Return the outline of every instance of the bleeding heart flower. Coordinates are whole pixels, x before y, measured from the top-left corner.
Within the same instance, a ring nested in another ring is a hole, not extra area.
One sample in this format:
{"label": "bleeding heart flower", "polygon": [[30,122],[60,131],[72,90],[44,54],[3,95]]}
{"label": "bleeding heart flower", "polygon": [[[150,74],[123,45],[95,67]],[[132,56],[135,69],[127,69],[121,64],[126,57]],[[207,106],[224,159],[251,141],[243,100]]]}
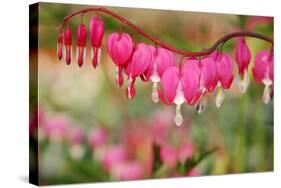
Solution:
{"label": "bleeding heart flower", "polygon": [[137,44],[132,56],[131,60],[127,65],[125,69],[125,72],[128,77],[129,83],[129,84],[126,90],[126,94],[129,99],[134,97],[135,93],[134,85],[136,77],[140,76],[146,71],[150,64],[152,60],[152,54],[149,47],[145,44],[144,43],[140,43],[138,44]]}
{"label": "bleeding heart flower", "polygon": [[60,32],[59,33],[57,44],[57,56],[59,60],[61,60],[63,55],[62,52],[63,54],[62,50],[63,46],[63,32],[62,31]]}
{"label": "bleeding heart flower", "polygon": [[[197,109],[198,113],[202,113],[204,110],[206,106],[207,100],[206,102],[207,92],[212,92],[216,86],[218,81],[217,76],[217,69],[215,61],[210,57],[206,57],[200,60],[199,60],[195,58],[191,58],[187,60],[183,69],[185,71],[189,71],[188,75],[190,75],[190,77],[196,77],[195,81],[196,80],[199,80],[199,89],[196,89],[195,85],[191,96],[188,97],[189,103],[189,104],[194,105],[197,101],[196,107],[196,111]],[[186,81],[187,82],[192,78],[187,78]],[[190,72],[194,72],[192,76]]]}
{"label": "bleeding heart flower", "polygon": [[177,106],[176,111],[176,115],[174,120],[177,126],[181,125],[183,121],[183,119],[181,113],[181,106],[185,101],[189,104],[193,104],[197,93],[198,93],[199,87],[199,76],[198,72],[199,68],[197,63],[196,65],[195,62],[189,62],[187,60],[181,72],[177,67],[171,67],[166,70],[162,77],[163,90],[164,102],[168,104],[175,103]]}
{"label": "bleeding heart flower", "polygon": [[218,84],[216,89],[215,92],[216,106],[219,107],[220,107],[224,99],[224,93],[223,89],[228,89],[231,85],[233,81],[234,76],[233,73],[233,64],[232,59],[229,53],[216,51],[211,54],[211,57],[215,60],[217,67],[217,74]]}
{"label": "bleeding heart flower", "polygon": [[265,86],[263,96],[263,102],[266,104],[270,102],[271,98],[271,94],[273,87],[273,74],[274,76],[273,63],[274,59],[273,58],[273,53],[270,52],[265,50],[262,50],[256,55],[252,71],[253,72],[253,76],[256,82],[259,83],[263,83]]}
{"label": "bleeding heart flower", "polygon": [[72,50],[72,32],[70,28],[67,28],[64,32],[64,39],[65,55],[65,59],[68,66],[71,62]]}
{"label": "bleeding heart flower", "polygon": [[81,67],[82,66],[84,61],[86,57],[86,48],[85,50],[87,35],[86,26],[84,24],[80,24],[77,30],[77,46],[76,57],[78,64]]}
{"label": "bleeding heart flower", "polygon": [[154,102],[156,103],[160,100],[159,99],[157,88],[157,85],[160,81],[165,71],[170,67],[174,65],[174,54],[170,51],[164,48],[158,47],[160,48],[156,48],[153,46],[149,45],[152,55],[152,60],[148,68],[144,73],[142,76],[143,80],[151,80],[153,83],[153,89],[151,97]]}
{"label": "bleeding heart flower", "polygon": [[107,44],[107,48],[108,52],[111,57],[113,61],[116,65],[118,67],[116,71],[116,83],[121,87],[123,83],[123,70],[126,66],[130,60],[133,50],[134,46],[133,42],[129,34],[127,33],[120,33],[122,34],[117,33],[113,33],[108,37]]}
{"label": "bleeding heart flower", "polygon": [[101,46],[102,40],[104,33],[104,25],[103,20],[97,17],[92,17],[90,23],[90,36],[92,47],[91,52],[91,56],[92,64],[96,69],[96,66],[100,63],[101,55]]}
{"label": "bleeding heart flower", "polygon": [[246,92],[247,88],[249,85],[250,81],[248,73],[248,66],[250,62],[251,58],[251,53],[249,48],[247,44],[246,43],[245,38],[239,38],[237,48],[235,54],[235,58],[238,66],[239,72],[239,87],[241,92],[244,93]]}

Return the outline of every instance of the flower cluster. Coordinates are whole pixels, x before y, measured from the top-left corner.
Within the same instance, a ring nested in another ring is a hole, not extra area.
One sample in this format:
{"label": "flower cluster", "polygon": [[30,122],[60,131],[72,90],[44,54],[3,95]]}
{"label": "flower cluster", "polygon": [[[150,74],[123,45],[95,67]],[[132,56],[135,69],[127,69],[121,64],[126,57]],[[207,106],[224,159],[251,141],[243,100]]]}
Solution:
{"label": "flower cluster", "polygon": [[[202,113],[206,107],[207,100],[206,99],[209,94],[214,92],[216,106],[220,107],[224,99],[224,90],[229,89],[234,79],[234,70],[233,59],[230,53],[216,50],[208,55],[196,57],[182,57],[180,63],[177,59],[174,53],[167,48],[141,43],[135,43],[129,33],[121,32],[114,32],[109,35],[106,45],[108,53],[112,60],[116,66],[116,84],[121,87],[124,81],[123,74],[127,75],[128,85],[126,88],[126,95],[129,99],[134,98],[136,94],[135,83],[138,77],[145,82],[149,81],[153,82],[151,99],[156,103],[160,98],[162,102],[169,105],[176,104],[176,114],[174,120],[177,127],[183,123],[183,118],[181,114],[181,105],[185,103],[194,106],[199,113]],[[273,95],[273,51],[263,50],[256,55],[252,72],[254,78],[257,83],[263,83],[265,86],[263,97],[264,103],[268,103]],[[248,46],[244,37],[239,37],[237,41],[235,54],[234,58],[238,68],[239,89],[243,93],[245,93],[250,82],[248,70],[249,65],[252,58],[252,54]],[[95,67],[100,63],[101,50],[100,49],[104,32],[104,25],[102,20],[97,17],[93,17],[90,22],[91,56],[92,65]],[[67,64],[71,64],[72,42],[72,31],[67,27],[64,32],[60,31],[58,39],[58,57],[60,60],[64,56]],[[81,67],[85,60],[87,32],[85,24],[80,24],[77,30],[77,63]],[[64,44],[64,54],[61,52]],[[160,82],[162,87],[157,87]]]}

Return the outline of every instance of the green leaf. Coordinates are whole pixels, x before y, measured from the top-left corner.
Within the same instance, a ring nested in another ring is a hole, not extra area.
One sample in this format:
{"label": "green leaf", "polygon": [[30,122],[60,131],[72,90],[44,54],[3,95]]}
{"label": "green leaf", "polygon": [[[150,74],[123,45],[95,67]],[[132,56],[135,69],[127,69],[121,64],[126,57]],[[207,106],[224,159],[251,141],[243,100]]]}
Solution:
{"label": "green leaf", "polygon": [[153,146],[154,157],[153,161],[154,159],[153,164],[153,172],[155,172],[162,166],[162,162],[160,158],[160,146],[155,144]]}
{"label": "green leaf", "polygon": [[216,148],[213,149],[204,151],[200,153],[194,155],[190,158],[185,161],[184,164],[182,164],[178,163],[177,168],[181,174],[183,174],[191,170],[196,166],[204,159],[206,158],[212,154],[218,149]]}

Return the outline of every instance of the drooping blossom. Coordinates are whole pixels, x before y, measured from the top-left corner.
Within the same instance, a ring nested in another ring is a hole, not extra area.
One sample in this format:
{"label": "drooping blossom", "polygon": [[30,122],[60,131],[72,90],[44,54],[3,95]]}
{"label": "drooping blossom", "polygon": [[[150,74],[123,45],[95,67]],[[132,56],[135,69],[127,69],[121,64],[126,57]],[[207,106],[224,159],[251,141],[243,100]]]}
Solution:
{"label": "drooping blossom", "polygon": [[146,71],[150,64],[152,60],[152,54],[150,49],[147,44],[142,43],[138,43],[140,44],[137,44],[132,55],[131,60],[127,65],[125,69],[125,73],[128,77],[128,81],[129,83],[127,88],[126,89],[126,97],[130,99],[134,97],[136,92],[135,91],[135,81],[138,76],[140,76]]}
{"label": "drooping blossom", "polygon": [[218,107],[220,107],[224,99],[224,93],[223,89],[228,89],[231,85],[233,81],[234,76],[233,73],[233,64],[232,59],[230,54],[226,52],[220,52],[216,51],[212,53],[211,56],[215,61],[217,66],[217,76],[218,82],[217,87],[215,91],[215,95],[216,105]]}
{"label": "drooping blossom", "polygon": [[149,47],[152,53],[152,60],[148,68],[144,73],[143,76],[142,74],[144,80],[151,80],[153,83],[153,89],[151,97],[154,102],[156,103],[160,100],[159,99],[157,88],[157,85],[160,81],[165,71],[170,67],[174,65],[174,54],[170,51],[162,47],[156,48],[153,46],[149,45]]}
{"label": "drooping blossom", "polygon": [[108,37],[107,44],[107,49],[110,56],[117,67],[116,72],[116,83],[121,87],[123,83],[123,70],[126,66],[130,60],[133,51],[134,45],[132,40],[129,34],[127,33],[113,33]]}
{"label": "drooping blossom", "polygon": [[96,69],[96,66],[100,63],[101,59],[101,46],[104,33],[104,24],[101,18],[97,17],[92,17],[90,21],[90,36],[92,48],[91,51],[91,58],[92,64]]}
{"label": "drooping blossom", "polygon": [[88,140],[89,138],[89,143],[92,148],[95,149],[100,146],[101,146],[105,144],[108,138],[108,133],[106,129],[101,127],[95,127],[97,128],[92,128],[90,131],[89,137]]}
{"label": "drooping blossom", "polygon": [[249,85],[250,81],[248,73],[248,68],[251,58],[251,53],[249,48],[244,38],[243,37],[238,39],[238,43],[236,49],[235,55],[235,59],[237,63],[239,72],[239,88],[242,93],[245,93]]}
{"label": "drooping blossom", "polygon": [[198,64],[195,63],[197,62],[186,62],[184,66],[181,70],[175,66],[168,68],[165,72],[162,77],[163,92],[163,96],[165,103],[170,104],[174,103],[177,105],[176,110],[176,115],[174,120],[177,126],[181,125],[183,121],[183,118],[181,114],[181,106],[185,101],[189,104],[194,104],[194,100],[196,95],[197,95],[199,88],[199,75],[200,77]]}
{"label": "drooping blossom", "polygon": [[70,28],[67,28],[64,32],[64,38],[63,36],[64,42],[64,46],[65,56],[65,60],[68,66],[71,62],[72,58],[72,32]]}
{"label": "drooping blossom", "polygon": [[114,166],[112,169],[112,173],[111,171],[112,176],[118,180],[131,180],[142,179],[144,176],[143,168],[141,164],[137,161],[125,161],[120,163],[119,163],[115,165]]}
{"label": "drooping blossom", "polygon": [[265,86],[262,99],[265,104],[269,103],[271,99],[271,95],[273,88],[274,75],[273,62],[274,62],[273,53],[265,50],[262,50],[256,55],[252,71],[253,72],[253,76],[256,82],[259,83],[263,83]]}
{"label": "drooping blossom", "polygon": [[76,35],[77,41],[77,45],[76,56],[77,62],[80,68],[82,66],[84,61],[85,61],[86,55],[86,48],[85,50],[87,35],[86,26],[84,24],[80,24],[78,27]]}
{"label": "drooping blossom", "polygon": [[64,32],[60,31],[58,36],[57,47],[57,56],[59,60],[61,60],[63,55],[63,33]]}

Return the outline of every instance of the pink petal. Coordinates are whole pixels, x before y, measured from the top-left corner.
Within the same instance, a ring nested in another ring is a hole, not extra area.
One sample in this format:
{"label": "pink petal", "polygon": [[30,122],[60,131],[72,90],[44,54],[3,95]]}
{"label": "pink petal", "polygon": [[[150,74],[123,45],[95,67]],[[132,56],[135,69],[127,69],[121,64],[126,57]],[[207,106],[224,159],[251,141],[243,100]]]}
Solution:
{"label": "pink petal", "polygon": [[200,63],[201,72],[200,77],[200,83],[201,87],[205,88],[206,89],[210,92],[212,92],[214,89],[217,83],[217,77],[216,72],[217,74],[216,65],[216,64],[212,57],[206,57],[202,59]]}
{"label": "pink petal", "polygon": [[164,96],[166,100],[170,103],[172,103],[176,95],[176,92],[178,85],[180,77],[180,75],[179,71],[177,67],[170,67],[170,68],[166,70],[162,77],[163,91]]}
{"label": "pink petal", "polygon": [[116,33],[112,33],[108,38],[107,43],[107,48],[108,52],[112,59],[114,63],[118,66],[126,66],[132,54],[134,45],[131,38],[129,34],[125,33],[120,34]]}
{"label": "pink petal", "polygon": [[256,55],[254,63],[252,70],[253,72],[253,76],[256,82],[261,83],[264,78],[266,78],[266,76],[270,76],[269,73],[269,65],[273,63],[270,63],[270,53],[268,51],[264,50],[262,50]]}
{"label": "pink petal", "polygon": [[184,62],[186,63],[185,64],[182,70],[182,72],[181,81],[185,98],[187,102],[187,103],[191,104],[192,102],[199,90],[199,70],[199,62],[196,60],[188,60]]}
{"label": "pink petal", "polygon": [[90,23],[90,35],[91,43],[93,47],[100,47],[101,45],[102,40],[104,32],[104,26],[103,22],[100,18],[96,17],[92,17]]}
{"label": "pink petal", "polygon": [[229,88],[232,82],[234,77],[233,74],[233,64],[232,59],[229,53],[223,52],[218,58],[216,61],[217,68],[217,72],[218,80],[220,81],[222,88],[227,89]]}
{"label": "pink petal", "polygon": [[235,58],[238,65],[239,73],[240,75],[244,74],[244,70],[247,69],[251,59],[251,53],[249,48],[247,44],[246,43],[245,38],[239,38],[237,48],[235,54]]}
{"label": "pink petal", "polygon": [[149,47],[146,44],[142,43],[138,43],[136,47],[134,52],[133,53],[131,61],[127,66],[125,70],[125,73],[129,76],[133,77],[133,78],[141,75],[146,71],[150,64],[152,59],[152,54]]}

